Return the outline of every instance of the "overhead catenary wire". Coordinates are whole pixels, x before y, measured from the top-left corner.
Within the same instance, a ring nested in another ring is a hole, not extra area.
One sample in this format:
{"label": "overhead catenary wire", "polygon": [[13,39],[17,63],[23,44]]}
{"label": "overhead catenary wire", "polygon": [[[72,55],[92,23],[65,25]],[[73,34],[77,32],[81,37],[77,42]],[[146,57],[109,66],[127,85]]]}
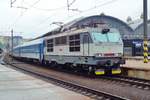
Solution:
{"label": "overhead catenary wire", "polygon": [[[110,0],[112,1],[108,1],[98,5],[96,5],[93,7],[87,9],[79,12],[79,15],[84,14],[82,13],[89,12],[90,11],[98,8],[112,3],[118,0]],[[28,4],[30,8],[34,8],[38,10],[49,11],[56,11],[62,8],[65,8],[67,6],[64,6],[52,9],[47,9],[39,8],[35,6],[40,0],[37,0],[37,1],[32,4],[33,5]],[[49,15],[51,16],[44,19],[44,20],[39,23],[39,25],[36,25],[38,28],[40,24],[41,27],[41,25],[51,18],[52,15]],[[77,0],[73,0],[71,3],[68,4],[71,5]],[[27,10],[20,16],[21,18]],[[69,16],[70,17],[74,17],[75,15],[71,16]],[[16,25],[17,20],[15,23]],[[54,14],[53,16],[55,16]],[[67,20],[68,18],[67,16]],[[24,1],[24,3],[25,3],[25,2]],[[19,19],[19,18],[18,17],[18,19]]]}
{"label": "overhead catenary wire", "polygon": [[[111,0],[108,1],[103,3],[96,6],[95,4],[95,6],[82,11],[83,10],[78,10],[80,11],[78,15],[79,16],[81,17],[81,13],[82,14],[86,12],[90,12],[92,10],[105,6],[113,3],[119,0],[113,0],[109,1]],[[69,18],[74,18],[72,17],[76,16],[76,13],[75,15],[69,16],[65,19],[64,20],[64,21]]]}
{"label": "overhead catenary wire", "polygon": [[74,4],[76,0],[73,0],[70,4],[69,2],[69,6],[73,5],[73,2]]}
{"label": "overhead catenary wire", "polygon": [[111,0],[109,1],[108,1],[96,6],[95,4],[95,6],[85,10],[80,13],[82,13],[95,9],[99,8],[100,7],[113,3],[119,0]]}
{"label": "overhead catenary wire", "polygon": [[13,7],[13,4],[17,1],[15,0],[10,0],[10,7]]}
{"label": "overhead catenary wire", "polygon": [[[63,10],[61,9],[67,7],[65,6],[64,6],[52,9],[46,9],[35,7],[35,5],[41,0],[38,0],[31,5],[26,2],[23,0],[22,2],[26,3],[25,4],[29,5],[28,9],[24,9],[26,10],[24,12],[20,12],[22,13],[17,17],[19,18],[16,18],[16,19],[12,25],[12,26],[16,26],[15,25],[19,19],[23,16],[26,11],[31,8],[34,8],[38,10],[46,11],[50,11]],[[43,22],[40,22],[40,24],[46,21],[46,20],[50,18],[51,17],[47,17]]]}
{"label": "overhead catenary wire", "polygon": [[[55,8],[51,9],[53,8],[49,9],[41,8],[35,6],[31,7],[37,10],[46,11],[56,11],[66,7],[68,6],[63,6],[56,8]],[[29,4],[30,3],[24,2],[24,4],[26,4],[28,6],[33,6]]]}
{"label": "overhead catenary wire", "polygon": [[[9,27],[14,27],[19,19],[23,16],[25,12],[27,12],[27,10],[32,8],[33,7],[38,3],[41,1],[39,0],[35,1],[29,8],[25,9],[25,11],[23,12],[21,12],[21,13],[12,24],[13,25]],[[22,2],[24,2],[23,0]]]}
{"label": "overhead catenary wire", "polygon": [[[30,6],[30,8],[35,8],[39,10],[52,11],[60,10],[61,9],[66,7],[67,6],[58,7],[60,8],[48,9],[44,9],[35,7],[35,5],[41,0],[38,0],[31,5],[29,5],[28,10]],[[17,19],[16,17],[16,19],[12,25],[11,27],[16,25],[17,21],[22,17],[27,10],[25,10],[25,11],[21,13],[18,17]],[[42,24],[40,23],[42,23],[49,19],[50,18],[52,17],[50,16],[51,17],[48,17],[41,22],[40,22],[38,26]],[[27,4],[24,0],[22,2],[26,3]],[[36,24],[36,26],[37,26],[37,25]],[[9,29],[10,29],[10,28],[9,27]]]}
{"label": "overhead catenary wire", "polygon": [[[97,8],[110,4],[115,2],[116,1],[118,0],[113,0],[109,1],[111,0],[108,1],[98,5],[95,7],[95,6],[80,12],[78,13],[80,14],[84,13]],[[50,19],[52,15],[49,17],[48,17],[37,25],[35,26],[39,27],[39,25],[40,25]],[[68,3],[72,5],[73,2],[74,4],[75,0],[73,0],[72,3]],[[77,15],[72,15],[74,16],[68,16],[72,18],[73,17]],[[68,19],[68,18],[69,17],[65,18]],[[35,29],[37,29],[36,27]],[[54,16],[55,16],[55,15],[54,14]],[[40,28],[40,29],[41,29],[42,28]]]}
{"label": "overhead catenary wire", "polygon": [[74,0],[70,3],[69,4],[69,0],[67,0],[67,9],[69,13],[69,10],[75,11],[79,11],[77,10],[69,8],[74,4],[76,0]]}
{"label": "overhead catenary wire", "polygon": [[[21,5],[22,6],[23,6],[24,0],[22,0]],[[21,14],[22,16],[23,12],[21,9]]]}
{"label": "overhead catenary wire", "polygon": [[[28,5],[31,7],[29,8],[35,8],[41,10],[50,11],[59,10],[57,9],[65,8],[65,6],[59,7],[60,8],[50,9],[45,9],[34,7],[40,0],[35,1],[32,5]],[[80,11],[80,13],[88,12],[87,11],[98,8],[99,6],[103,6],[109,3],[113,3],[112,2],[117,0],[112,0],[110,1],[105,3],[97,6],[95,7],[90,8],[83,11],[78,10]],[[27,10],[26,10],[23,12],[22,13],[16,20],[17,21],[14,21],[13,25],[20,19]],[[70,4],[69,2],[69,6],[70,6],[77,0],[73,0]],[[48,19],[47,17],[46,19]]]}

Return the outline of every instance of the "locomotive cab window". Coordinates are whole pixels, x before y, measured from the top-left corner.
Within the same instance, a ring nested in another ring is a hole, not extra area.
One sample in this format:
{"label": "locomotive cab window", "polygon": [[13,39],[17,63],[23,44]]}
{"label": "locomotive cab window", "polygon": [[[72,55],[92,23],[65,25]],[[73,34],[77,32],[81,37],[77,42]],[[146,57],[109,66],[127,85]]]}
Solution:
{"label": "locomotive cab window", "polygon": [[91,33],[92,35],[93,41],[97,43],[108,42],[123,42],[121,41],[121,37],[120,33],[116,32],[108,32],[104,34],[105,33],[97,32],[93,32]]}
{"label": "locomotive cab window", "polygon": [[69,51],[72,52],[76,52],[80,51],[80,34],[76,34],[78,35],[73,35],[69,36]]}
{"label": "locomotive cab window", "polygon": [[53,39],[50,39],[46,41],[47,52],[53,52]]}

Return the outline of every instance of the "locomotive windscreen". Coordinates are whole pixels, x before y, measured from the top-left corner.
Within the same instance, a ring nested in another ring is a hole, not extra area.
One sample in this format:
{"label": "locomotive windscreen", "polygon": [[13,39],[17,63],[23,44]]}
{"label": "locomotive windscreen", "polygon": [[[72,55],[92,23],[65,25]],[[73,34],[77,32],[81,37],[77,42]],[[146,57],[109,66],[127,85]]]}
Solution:
{"label": "locomotive windscreen", "polygon": [[114,32],[108,32],[104,34],[105,33],[97,32],[93,32],[91,33],[92,35],[93,41],[96,42],[122,42],[120,33]]}

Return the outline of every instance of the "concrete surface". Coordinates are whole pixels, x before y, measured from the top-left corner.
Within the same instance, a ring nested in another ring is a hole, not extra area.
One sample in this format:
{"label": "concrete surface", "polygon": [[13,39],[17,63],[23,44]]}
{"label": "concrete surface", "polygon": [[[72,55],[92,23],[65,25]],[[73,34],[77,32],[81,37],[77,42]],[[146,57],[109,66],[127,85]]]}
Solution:
{"label": "concrete surface", "polygon": [[150,61],[147,63],[143,63],[143,60],[126,60],[126,64],[122,65],[122,67],[134,69],[145,70],[150,70]]}
{"label": "concrete surface", "polygon": [[124,72],[128,75],[126,76],[141,78],[150,80],[150,61],[147,63],[143,63],[143,60],[128,59],[127,58],[126,62],[127,63],[121,66],[125,69]]}
{"label": "concrete surface", "polygon": [[82,95],[68,90],[54,85],[33,77],[17,71],[0,64],[0,100],[89,100],[91,99],[87,97]]}
{"label": "concrete surface", "polygon": [[[143,60],[144,57],[142,56],[126,56],[123,58],[127,59],[132,60]],[[150,56],[148,58],[150,61]]]}

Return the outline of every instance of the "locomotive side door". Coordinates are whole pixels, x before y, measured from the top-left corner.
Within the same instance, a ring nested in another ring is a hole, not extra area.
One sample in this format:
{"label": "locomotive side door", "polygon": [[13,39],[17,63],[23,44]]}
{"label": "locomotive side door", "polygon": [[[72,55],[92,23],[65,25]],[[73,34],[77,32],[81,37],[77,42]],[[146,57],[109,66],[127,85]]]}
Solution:
{"label": "locomotive side door", "polygon": [[90,47],[89,42],[89,35],[88,34],[84,34],[83,37],[83,56],[89,56],[89,51],[90,53],[89,49],[89,45]]}

